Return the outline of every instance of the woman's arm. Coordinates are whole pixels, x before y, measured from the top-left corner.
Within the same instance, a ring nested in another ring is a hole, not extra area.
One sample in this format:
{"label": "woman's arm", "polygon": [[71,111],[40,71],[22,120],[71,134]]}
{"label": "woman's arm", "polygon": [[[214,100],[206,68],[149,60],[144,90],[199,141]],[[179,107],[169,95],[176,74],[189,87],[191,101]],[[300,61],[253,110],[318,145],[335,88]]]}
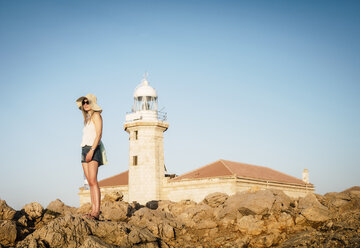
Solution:
{"label": "woman's arm", "polygon": [[102,135],[102,118],[99,112],[94,112],[93,115],[95,127],[96,133],[96,137],[92,146],[91,150],[87,153],[85,161],[88,162],[90,162],[93,156],[94,152],[94,151],[98,145],[101,139]]}
{"label": "woman's arm", "polygon": [[92,150],[95,150],[98,145],[100,142],[102,135],[102,118],[99,112],[94,112],[93,116],[95,124],[96,133],[96,137],[93,145],[92,146]]}

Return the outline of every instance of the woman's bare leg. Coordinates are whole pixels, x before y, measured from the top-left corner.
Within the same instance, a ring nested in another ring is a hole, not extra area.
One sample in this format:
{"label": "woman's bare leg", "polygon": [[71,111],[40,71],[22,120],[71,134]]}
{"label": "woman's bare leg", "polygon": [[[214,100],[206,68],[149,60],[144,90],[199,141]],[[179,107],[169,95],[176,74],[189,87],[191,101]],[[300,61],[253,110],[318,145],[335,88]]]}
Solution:
{"label": "woman's bare leg", "polygon": [[[94,214],[95,204],[94,193],[92,189],[90,187],[90,195],[91,205],[91,209],[92,209],[90,214]],[[87,163],[82,163],[84,173],[86,178],[88,182],[89,185],[89,164]]]}
{"label": "woman's bare leg", "polygon": [[92,196],[92,215],[97,216],[99,215],[100,209],[100,205],[101,195],[100,190],[97,179],[98,167],[98,162],[96,161],[90,161],[88,164],[88,181],[90,188],[90,189]]}

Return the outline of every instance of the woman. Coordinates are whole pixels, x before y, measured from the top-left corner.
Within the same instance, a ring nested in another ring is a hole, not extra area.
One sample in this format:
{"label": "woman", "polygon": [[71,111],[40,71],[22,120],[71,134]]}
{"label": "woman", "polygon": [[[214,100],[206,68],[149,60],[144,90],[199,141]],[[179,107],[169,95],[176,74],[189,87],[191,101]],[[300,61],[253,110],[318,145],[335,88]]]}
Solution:
{"label": "woman", "polygon": [[101,114],[102,110],[96,102],[97,100],[96,96],[91,94],[87,94],[84,98],[84,96],[77,99],[76,102],[79,108],[82,112],[84,117],[84,124],[82,140],[81,146],[82,148],[82,165],[85,175],[90,187],[91,203],[92,211],[88,214],[83,216],[93,219],[98,220],[100,212],[100,205],[101,195],[100,190],[97,179],[98,167],[104,164],[103,162],[101,150],[100,149],[102,133],[102,119]]}

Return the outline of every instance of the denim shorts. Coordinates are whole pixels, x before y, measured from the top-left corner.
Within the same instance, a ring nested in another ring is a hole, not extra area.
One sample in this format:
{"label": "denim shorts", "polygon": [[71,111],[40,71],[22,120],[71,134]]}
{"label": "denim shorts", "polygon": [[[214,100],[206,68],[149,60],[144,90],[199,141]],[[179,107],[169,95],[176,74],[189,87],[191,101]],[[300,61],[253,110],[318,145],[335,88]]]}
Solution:
{"label": "denim shorts", "polygon": [[[99,166],[103,165],[102,157],[100,149],[100,146],[98,145],[95,150],[92,159],[92,161],[97,161]],[[85,159],[88,152],[89,152],[91,148],[92,147],[87,145],[82,147],[81,160],[82,163],[86,163]]]}

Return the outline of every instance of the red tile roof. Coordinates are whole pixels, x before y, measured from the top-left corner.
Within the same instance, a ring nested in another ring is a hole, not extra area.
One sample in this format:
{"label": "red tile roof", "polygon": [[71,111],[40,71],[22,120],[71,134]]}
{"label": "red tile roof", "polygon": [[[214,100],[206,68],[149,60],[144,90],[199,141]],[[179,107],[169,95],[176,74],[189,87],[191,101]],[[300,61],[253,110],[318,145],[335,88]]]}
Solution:
{"label": "red tile roof", "polygon": [[124,186],[128,185],[128,171],[126,171],[108,178],[104,179],[98,182],[100,187],[117,186]]}
{"label": "red tile roof", "polygon": [[244,178],[266,180],[270,182],[278,182],[285,183],[298,184],[305,185],[306,183],[299,179],[266,167],[253,165],[225,160],[221,159],[212,163],[199,168],[172,179],[169,181],[179,181],[185,179],[191,180],[192,179],[209,178],[216,177],[231,176],[235,176],[239,178]]}
{"label": "red tile roof", "polygon": [[[236,162],[225,160],[220,159],[220,160],[214,162],[179,176],[174,178],[170,179],[170,182],[175,181],[187,180],[196,179],[207,178],[222,177],[226,176],[231,177],[231,176],[241,178],[250,179],[265,180],[271,182],[275,182],[297,184],[303,185],[307,184],[297,177],[293,177],[275,170],[266,167]],[[99,181],[99,187],[116,186],[124,186],[128,185],[128,171],[124,172],[116,175],[103,180]]]}

